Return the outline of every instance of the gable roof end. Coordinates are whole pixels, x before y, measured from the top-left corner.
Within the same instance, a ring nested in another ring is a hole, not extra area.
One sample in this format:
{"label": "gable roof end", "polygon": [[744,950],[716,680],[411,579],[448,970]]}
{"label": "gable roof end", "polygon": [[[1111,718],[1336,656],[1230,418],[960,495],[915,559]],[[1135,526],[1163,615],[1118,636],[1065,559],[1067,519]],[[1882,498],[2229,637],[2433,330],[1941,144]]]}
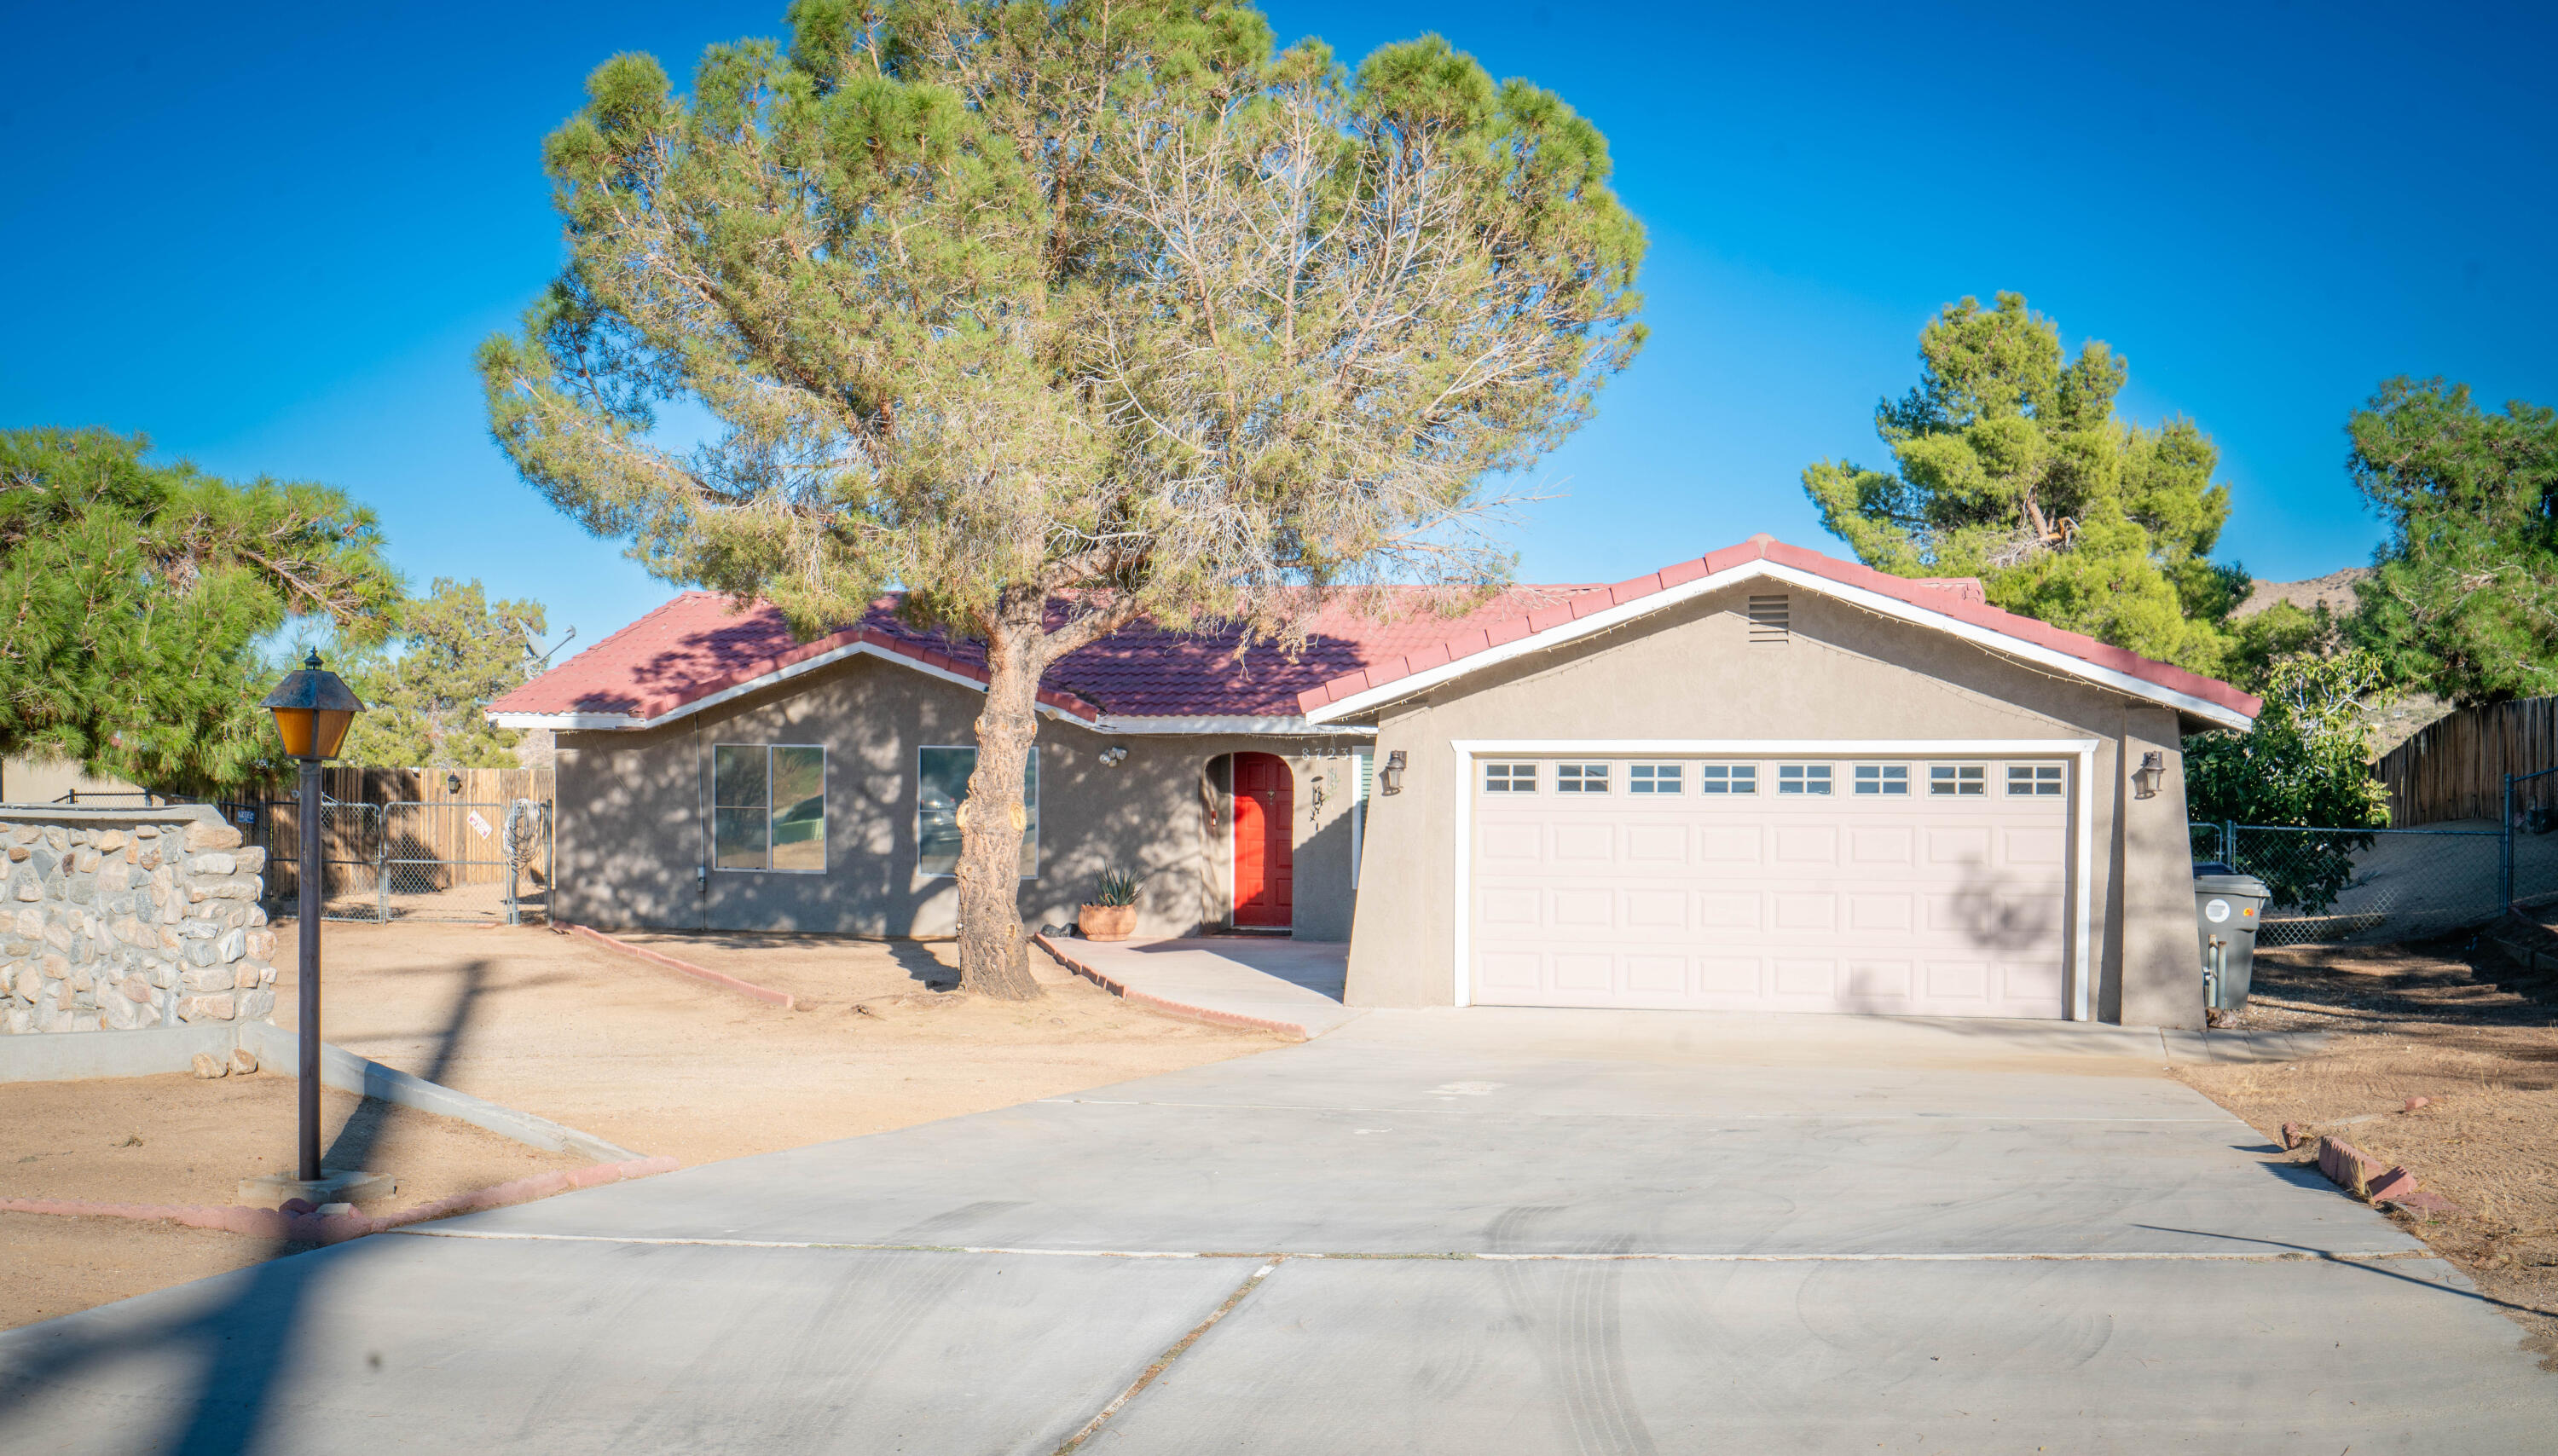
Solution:
{"label": "gable roof end", "polygon": [[1761,536],[1513,621],[1473,628],[1429,649],[1346,675],[1299,694],[1299,707],[1310,723],[1338,722],[1524,654],[1564,644],[1743,582],[1769,577],[1952,635],[2231,728],[2246,730],[2262,708],[2261,700],[2225,683],[1990,605],[1976,579],[1905,579]]}

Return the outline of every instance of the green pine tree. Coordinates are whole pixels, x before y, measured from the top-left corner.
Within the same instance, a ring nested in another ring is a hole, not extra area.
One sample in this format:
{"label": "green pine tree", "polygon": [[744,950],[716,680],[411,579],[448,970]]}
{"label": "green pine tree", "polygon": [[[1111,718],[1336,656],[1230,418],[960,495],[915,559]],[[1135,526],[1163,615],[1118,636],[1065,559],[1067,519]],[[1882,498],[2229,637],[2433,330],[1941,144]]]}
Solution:
{"label": "green pine tree", "polygon": [[[1386,580],[1479,584],[1507,574],[1483,478],[1522,469],[1592,414],[1598,387],[1634,352],[1641,230],[1612,195],[1604,138],[1549,91],[1492,77],[1437,37],[1384,48],[1348,73],[1319,42],[1276,50],[1268,21],[1246,4],[1155,1],[799,0],[789,42],[713,47],[680,97],[653,59],[625,55],[593,73],[587,107],[549,138],[547,155],[570,261],[520,337],[492,338],[480,356],[496,437],[531,484],[663,578],[771,598],[805,635],[851,620],[883,587],[903,586],[910,614],[985,642],[990,673],[957,877],[964,986],[1003,997],[1035,996],[1018,913],[1020,800],[1041,673],[1060,656],[1144,617],[1173,628],[1212,619],[1289,640],[1329,590]],[[665,407],[714,424],[698,449],[670,449],[656,432]]]}
{"label": "green pine tree", "polygon": [[272,726],[257,706],[278,675],[258,652],[260,643],[295,618],[325,619],[354,642],[374,633],[400,594],[372,516],[334,490],[308,483],[226,482],[185,464],[148,464],[146,440],[95,430],[30,429],[0,433],[0,751],[75,759],[91,771],[174,793],[209,797],[272,780],[280,770]]}
{"label": "green pine tree", "polygon": [[1906,397],[1878,405],[1877,430],[1896,461],[1893,472],[1825,460],[1806,468],[1802,483],[1832,532],[1875,569],[1910,577],[1978,576],[1995,605],[2207,674],[2221,670],[2233,644],[2224,622],[2247,589],[2245,573],[2207,560],[2229,510],[2228,488],[2212,481],[2217,450],[2190,421],[2174,420],[2153,431],[2119,420],[2113,411],[2127,368],[2103,343],[2090,341],[2066,361],[2056,324],[2030,311],[2023,296],[2002,292],[1986,311],[1971,297],[1947,307],[1921,331],[1921,380]]}
{"label": "green pine tree", "polygon": [[487,704],[525,681],[536,661],[534,642],[546,628],[543,605],[530,599],[488,602],[482,583],[438,578],[427,596],[402,603],[390,648],[369,651],[341,663],[341,672],[368,706],[350,731],[341,757],[354,764],[418,767],[515,767],[518,733],[489,724],[483,712]]}
{"label": "green pine tree", "polygon": [[2392,539],[2376,554],[2374,576],[2362,585],[2349,634],[2381,655],[2395,681],[2468,705],[2558,694],[2558,410],[2513,400],[2499,415],[2479,410],[2466,385],[2401,378],[2387,382],[2348,424],[2351,471],[2358,488],[2392,528]]}

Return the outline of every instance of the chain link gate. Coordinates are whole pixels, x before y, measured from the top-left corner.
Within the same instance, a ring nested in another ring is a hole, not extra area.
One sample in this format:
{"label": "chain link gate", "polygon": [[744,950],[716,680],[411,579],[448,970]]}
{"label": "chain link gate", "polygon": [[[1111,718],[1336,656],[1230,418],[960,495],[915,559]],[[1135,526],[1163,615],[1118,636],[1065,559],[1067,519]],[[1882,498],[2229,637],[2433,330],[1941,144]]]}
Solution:
{"label": "chain link gate", "polygon": [[[493,803],[323,803],[322,808],[324,918],[383,922],[398,918],[519,924],[528,916],[547,920],[553,862],[552,806],[538,799],[520,798]],[[294,799],[224,803],[221,810],[249,844],[267,850],[266,889],[270,914],[290,912],[299,895],[299,805]]]}
{"label": "chain link gate", "polygon": [[527,911],[546,919],[551,862],[550,805],[521,798],[499,803],[395,803],[382,806],[384,847],[381,919],[404,918],[520,923]]}

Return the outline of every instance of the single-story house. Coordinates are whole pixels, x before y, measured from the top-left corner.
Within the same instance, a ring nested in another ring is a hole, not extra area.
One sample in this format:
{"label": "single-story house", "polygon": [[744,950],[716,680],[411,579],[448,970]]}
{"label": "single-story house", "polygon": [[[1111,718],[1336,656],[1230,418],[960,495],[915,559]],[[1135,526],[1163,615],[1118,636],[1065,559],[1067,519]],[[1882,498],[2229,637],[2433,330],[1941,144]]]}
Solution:
{"label": "single-story house", "polygon": [[[2200,727],[2248,728],[2261,704],[2231,686],[1990,606],[1976,581],[1902,579],[1762,537],[1625,584],[1508,589],[1466,616],[1328,614],[1296,654],[1213,632],[1129,631],[1061,659],[1044,680],[1021,903],[1032,924],[1066,922],[1108,868],[1144,875],[1139,934],[1271,933],[1350,942],[1348,999],[1358,1004],[1775,1009],[2067,1018],[2190,1027],[2202,1021],[2180,740]],[[557,918],[600,925],[939,937],[954,931],[953,859],[984,668],[972,645],[914,630],[885,602],[834,635],[797,643],[772,608],[690,592],[492,706],[499,725],[558,731]]]}

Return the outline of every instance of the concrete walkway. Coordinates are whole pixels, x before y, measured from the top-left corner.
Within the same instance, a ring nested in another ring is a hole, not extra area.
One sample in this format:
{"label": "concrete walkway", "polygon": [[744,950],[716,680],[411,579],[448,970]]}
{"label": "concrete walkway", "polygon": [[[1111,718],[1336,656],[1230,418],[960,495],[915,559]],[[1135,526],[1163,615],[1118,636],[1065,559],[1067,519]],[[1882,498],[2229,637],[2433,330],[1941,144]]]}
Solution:
{"label": "concrete walkway", "polygon": [[1347,944],[1243,936],[1105,942],[1043,936],[1037,940],[1062,962],[1122,995],[1164,1008],[1231,1024],[1260,1026],[1309,1040],[1342,1027],[1363,1013],[1342,1003],[1348,953]]}
{"label": "concrete walkway", "polygon": [[0,1335],[0,1450],[686,1454],[709,1450],[903,1452],[1320,1453],[2014,1452],[2541,1452],[2558,1426],[2558,1386],[2492,1302],[2388,1221],[2280,1159],[2251,1130],[2111,1040],[1818,1018],[1496,1011],[1373,1012],[1322,1040],[1042,1103],[701,1168],[376,1237]]}

